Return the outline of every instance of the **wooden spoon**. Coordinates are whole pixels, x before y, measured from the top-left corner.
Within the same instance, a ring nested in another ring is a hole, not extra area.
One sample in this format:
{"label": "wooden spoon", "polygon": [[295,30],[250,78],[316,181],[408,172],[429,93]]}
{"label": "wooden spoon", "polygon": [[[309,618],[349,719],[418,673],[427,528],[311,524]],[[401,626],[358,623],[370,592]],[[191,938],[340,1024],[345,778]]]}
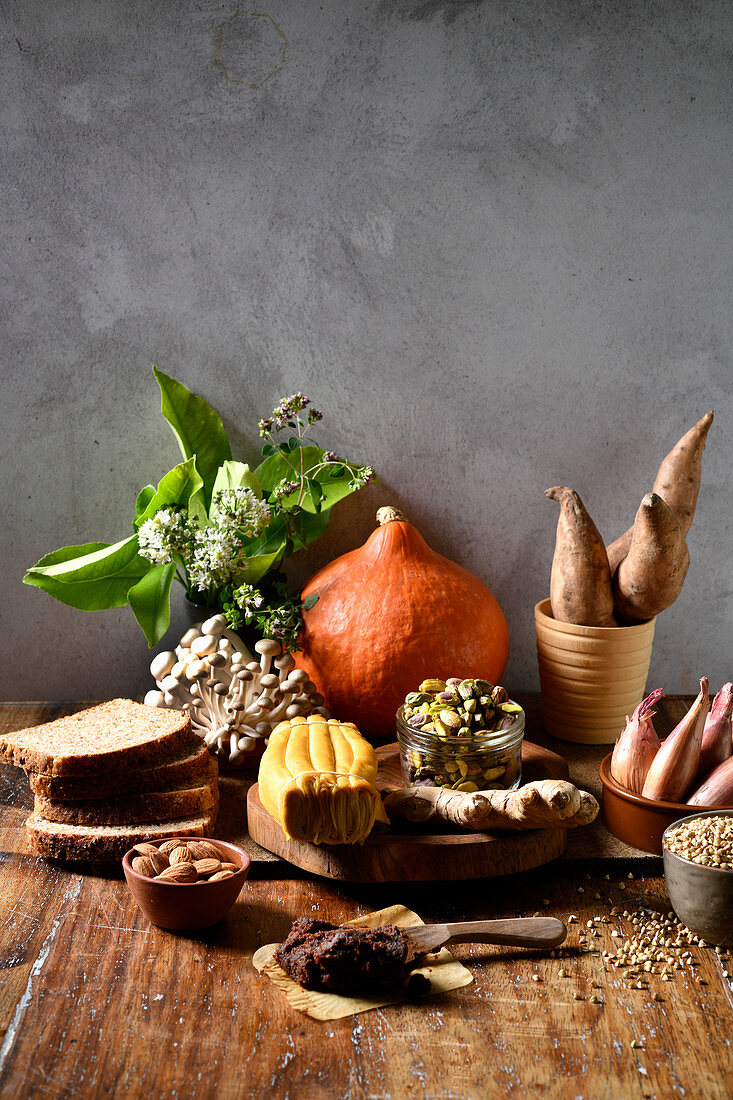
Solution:
{"label": "wooden spoon", "polygon": [[470,922],[425,925],[402,929],[408,939],[408,962],[422,955],[433,951],[450,942],[467,942],[517,946],[533,948],[555,948],[565,940],[567,933],[566,927],[559,919],[552,917],[499,919]]}

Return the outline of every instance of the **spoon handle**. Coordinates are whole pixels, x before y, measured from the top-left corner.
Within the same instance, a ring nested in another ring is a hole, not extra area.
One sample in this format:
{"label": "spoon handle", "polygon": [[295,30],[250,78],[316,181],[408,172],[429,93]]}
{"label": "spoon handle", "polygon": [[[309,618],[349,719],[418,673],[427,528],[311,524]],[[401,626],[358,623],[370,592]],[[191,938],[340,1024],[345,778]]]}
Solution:
{"label": "spoon handle", "polygon": [[470,942],[545,948],[558,946],[565,940],[567,933],[566,927],[559,919],[552,917],[499,919],[470,922],[451,923],[444,925],[449,934],[449,943]]}

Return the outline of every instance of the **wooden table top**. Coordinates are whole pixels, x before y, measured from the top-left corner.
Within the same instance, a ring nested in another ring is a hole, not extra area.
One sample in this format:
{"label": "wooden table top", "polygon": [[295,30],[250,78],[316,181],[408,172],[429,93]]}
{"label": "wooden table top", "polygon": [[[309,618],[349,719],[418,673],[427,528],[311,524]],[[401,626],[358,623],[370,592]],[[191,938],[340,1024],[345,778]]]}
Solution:
{"label": "wooden table top", "polygon": [[[617,950],[632,927],[630,915],[641,906],[665,912],[669,907],[659,861],[568,860],[513,877],[439,887],[396,886],[347,887],[296,877],[274,877],[280,865],[253,864],[253,874],[227,920],[200,934],[174,934],[152,927],[137,909],[118,871],[81,874],[77,867],[43,861],[27,853],[22,825],[32,801],[23,772],[0,766],[0,796],[4,809],[0,830],[0,967],[0,1097],[256,1097],[338,1098],[569,1097],[667,1100],[671,1097],[730,1098],[733,1078],[733,996],[726,970],[733,974],[733,958],[696,945],[671,982],[650,974],[638,990],[598,953]],[[283,939],[296,916],[316,914],[336,924],[397,902],[408,906],[428,922],[545,914],[572,920],[563,958],[507,948],[458,946],[452,952],[472,970],[473,984],[417,1004],[392,1006],[332,1022],[320,1023],[290,1009],[283,996],[250,965],[257,946]],[[36,704],[0,704],[0,730],[20,728],[62,713],[62,709]],[[595,933],[583,949],[580,933],[596,916]]]}

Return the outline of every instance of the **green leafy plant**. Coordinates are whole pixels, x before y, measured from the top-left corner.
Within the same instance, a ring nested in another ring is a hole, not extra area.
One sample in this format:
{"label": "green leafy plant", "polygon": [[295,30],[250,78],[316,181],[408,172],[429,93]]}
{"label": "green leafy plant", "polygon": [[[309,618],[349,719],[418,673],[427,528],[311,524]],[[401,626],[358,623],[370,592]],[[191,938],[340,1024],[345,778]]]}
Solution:
{"label": "green leafy plant", "polygon": [[264,460],[254,469],[233,459],[229,439],[219,414],[202,398],[154,366],[162,398],[161,411],[176,435],[183,459],[155,485],[146,485],[137,495],[132,535],[114,544],[95,542],[65,547],[48,554],[26,572],[23,580],[70,606],[88,611],[116,608],[129,604],[151,647],[160,640],[170,623],[170,592],[174,580],[184,586],[191,601],[223,611],[234,630],[247,623],[263,635],[280,639],[287,650],[297,648],[302,603],[290,590],[279,566],[286,557],[316,540],[326,531],[332,506],[373,479],[373,468],[348,461],[319,447],[307,434],[322,416],[300,392],[283,401],[259,425]]}

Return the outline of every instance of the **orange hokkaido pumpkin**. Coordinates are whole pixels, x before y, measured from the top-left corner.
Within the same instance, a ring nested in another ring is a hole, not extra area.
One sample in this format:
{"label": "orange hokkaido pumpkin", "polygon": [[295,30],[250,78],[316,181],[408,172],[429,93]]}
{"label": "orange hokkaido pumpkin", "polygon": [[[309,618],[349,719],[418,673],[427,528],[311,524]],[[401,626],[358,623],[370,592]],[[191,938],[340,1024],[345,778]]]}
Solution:
{"label": "orange hokkaido pumpkin", "polygon": [[302,650],[296,660],[317,685],[331,714],[342,720],[354,721],[362,733],[380,741],[395,735],[395,713],[409,691],[415,690],[425,678],[454,676],[480,678],[498,683],[508,658],[508,628],[499,604],[487,586],[465,569],[431,550],[419,532],[394,508],[382,508],[376,513],[380,525],[362,546],[342,556],[318,571],[303,588],[302,597],[318,594],[317,603],[303,614]]}

